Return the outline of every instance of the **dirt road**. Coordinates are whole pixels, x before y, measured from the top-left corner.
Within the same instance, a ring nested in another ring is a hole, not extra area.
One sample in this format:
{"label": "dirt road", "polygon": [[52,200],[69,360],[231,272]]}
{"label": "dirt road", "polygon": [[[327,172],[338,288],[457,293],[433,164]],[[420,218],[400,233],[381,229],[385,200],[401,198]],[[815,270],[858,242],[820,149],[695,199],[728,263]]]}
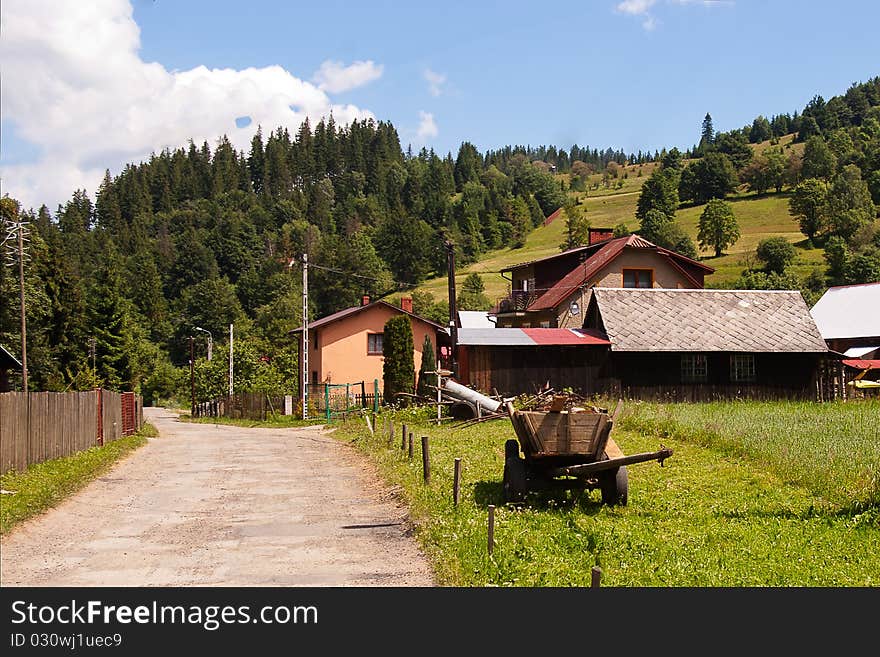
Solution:
{"label": "dirt road", "polygon": [[408,532],[406,509],[380,484],[361,455],[316,428],[254,429],[178,422],[176,416],[164,409],[146,408],[145,417],[159,429],[160,435],[50,512],[23,524],[1,540],[0,583],[5,586],[430,586],[433,582],[428,564]]}

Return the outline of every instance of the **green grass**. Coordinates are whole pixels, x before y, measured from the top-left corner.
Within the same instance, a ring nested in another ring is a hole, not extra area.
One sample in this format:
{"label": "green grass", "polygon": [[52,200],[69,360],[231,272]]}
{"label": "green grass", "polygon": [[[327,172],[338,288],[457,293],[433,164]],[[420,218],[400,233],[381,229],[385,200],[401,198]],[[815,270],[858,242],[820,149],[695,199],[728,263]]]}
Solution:
{"label": "green grass", "polygon": [[[504,441],[514,436],[508,421],[496,420],[461,429],[434,426],[416,418],[415,413],[396,417],[396,436],[390,446],[383,431],[371,436],[356,423],[344,424],[334,435],[353,444],[377,463],[386,482],[399,488],[412,513],[416,534],[443,586],[589,586],[591,566],[598,565],[603,569],[603,586],[875,586],[880,584],[880,517],[876,504],[857,510],[851,503],[862,495],[858,476],[847,474],[837,463],[877,464],[857,451],[866,448],[858,427],[878,406],[856,404],[829,406],[829,414],[811,413],[806,420],[796,421],[804,407],[782,403],[763,409],[764,415],[744,414],[750,424],[794,422],[789,447],[800,454],[770,465],[752,444],[759,439],[725,434],[730,444],[716,444],[677,430],[658,435],[619,426],[613,435],[626,454],[655,451],[661,442],[675,451],[662,468],[653,462],[629,466],[629,505],[613,508],[601,504],[598,490],[575,497],[537,498],[524,508],[504,506],[501,487]],[[399,448],[400,423],[405,421],[417,436],[430,435],[431,484],[423,484],[419,446],[412,461]],[[831,504],[822,478],[801,477],[800,464],[814,460],[813,470],[831,467],[845,479],[834,498],[847,509]],[[486,552],[486,521],[488,504],[496,505],[496,546],[491,557]],[[847,427],[835,453],[815,446],[838,422]],[[462,458],[461,501],[456,509],[451,500],[453,460]],[[722,406],[694,406],[694,417],[715,417]],[[627,409],[624,417],[645,417],[646,408]]]}
{"label": "green grass", "polygon": [[115,463],[146,443],[148,437],[158,436],[155,427],[146,423],[138,433],[124,437],[100,447],[93,447],[70,456],[31,465],[26,471],[19,473],[12,471],[0,476],[0,488],[15,493],[0,495],[0,534],[6,534],[20,523],[53,507],[111,468]]}
{"label": "green grass", "polygon": [[795,402],[788,403],[743,401],[700,404],[664,404],[633,402],[622,422],[624,427],[655,435],[670,436],[713,447],[735,456],[745,457],[789,482],[805,487],[837,508],[880,505],[880,400],[871,400],[829,403]]}
{"label": "green grass", "polygon": [[273,428],[296,427],[322,425],[327,421],[323,418],[316,418],[303,420],[294,416],[271,415],[264,421],[239,418],[215,417],[205,417],[193,418],[187,413],[182,413],[179,417],[179,421],[203,424],[240,426],[247,428],[262,427]]}

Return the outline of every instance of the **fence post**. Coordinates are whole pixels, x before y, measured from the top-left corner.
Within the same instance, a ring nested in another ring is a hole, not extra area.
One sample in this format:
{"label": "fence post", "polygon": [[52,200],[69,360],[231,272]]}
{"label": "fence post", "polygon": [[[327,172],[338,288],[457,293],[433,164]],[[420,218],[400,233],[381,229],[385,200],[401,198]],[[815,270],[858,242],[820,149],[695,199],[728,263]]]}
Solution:
{"label": "fence post", "polygon": [[350,384],[346,382],[345,387],[345,401],[344,408],[346,411],[349,409],[350,401]]}
{"label": "fence post", "polygon": [[325,383],[325,409],[326,419],[328,423],[331,421],[330,398],[330,389],[329,384]]}
{"label": "fence post", "polygon": [[495,505],[488,505],[488,521],[487,542],[488,554],[492,555],[494,547],[494,519]]}
{"label": "fence post", "polygon": [[421,436],[422,451],[423,471],[423,476],[425,484],[430,484],[430,469],[429,446],[428,442],[429,440],[428,436]]}
{"label": "fence post", "polygon": [[409,431],[408,438],[408,458],[411,459],[413,458],[413,433]]}
{"label": "fence post", "polygon": [[360,384],[361,388],[361,407],[366,409],[367,405],[366,395],[365,388],[365,382],[361,380]]}
{"label": "fence post", "polygon": [[460,482],[461,464],[461,458],[458,457],[454,459],[453,498],[454,506],[457,506],[459,501]]}
{"label": "fence post", "polygon": [[379,409],[379,382],[377,377],[374,381],[374,394],[373,407],[374,413],[378,413]]}
{"label": "fence post", "polygon": [[591,588],[599,588],[601,585],[601,578],[602,572],[600,567],[594,566],[591,570]]}

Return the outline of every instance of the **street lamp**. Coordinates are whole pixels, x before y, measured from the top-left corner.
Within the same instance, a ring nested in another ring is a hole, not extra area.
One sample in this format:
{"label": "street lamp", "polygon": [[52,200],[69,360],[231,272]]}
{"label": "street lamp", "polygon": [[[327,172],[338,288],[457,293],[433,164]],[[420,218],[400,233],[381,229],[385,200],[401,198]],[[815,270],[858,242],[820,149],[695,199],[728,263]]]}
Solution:
{"label": "street lamp", "polygon": [[212,356],[212,345],[213,341],[211,332],[198,326],[194,326],[193,329],[199,331],[206,333],[208,335],[207,348],[207,359],[210,363]]}

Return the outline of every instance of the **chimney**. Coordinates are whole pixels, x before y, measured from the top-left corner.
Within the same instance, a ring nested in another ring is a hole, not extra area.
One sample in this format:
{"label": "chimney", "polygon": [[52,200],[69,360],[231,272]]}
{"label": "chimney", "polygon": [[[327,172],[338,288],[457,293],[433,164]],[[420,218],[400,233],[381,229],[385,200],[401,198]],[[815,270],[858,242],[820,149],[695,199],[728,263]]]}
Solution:
{"label": "chimney", "polygon": [[589,240],[588,241],[589,245],[604,241],[613,238],[614,230],[613,228],[591,228],[588,229]]}
{"label": "chimney", "polygon": [[364,306],[369,305],[370,301],[370,296],[368,295],[364,295],[362,296],[361,305]]}
{"label": "chimney", "polygon": [[401,297],[401,309],[409,313],[413,313],[413,301],[411,297]]}

